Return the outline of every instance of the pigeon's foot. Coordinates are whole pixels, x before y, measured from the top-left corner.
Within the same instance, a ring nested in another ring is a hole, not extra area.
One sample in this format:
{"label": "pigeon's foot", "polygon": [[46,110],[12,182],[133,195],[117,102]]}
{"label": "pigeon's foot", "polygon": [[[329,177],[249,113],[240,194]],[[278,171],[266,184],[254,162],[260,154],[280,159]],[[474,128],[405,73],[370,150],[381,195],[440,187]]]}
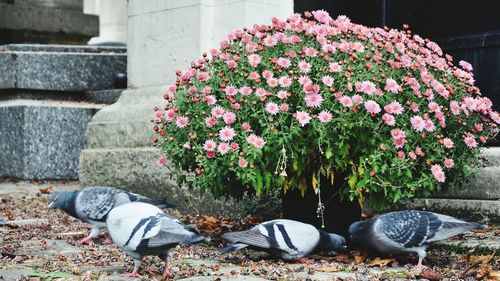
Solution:
{"label": "pigeon's foot", "polygon": [[93,239],[90,235],[82,239],[77,242],[79,245],[83,245],[86,244],[90,246],[92,246],[93,242],[92,239]]}
{"label": "pigeon's foot", "polygon": [[422,263],[423,259],[419,258],[417,265],[413,268],[418,271],[422,271],[422,270],[427,268],[427,266],[424,266]]}
{"label": "pigeon's foot", "polygon": [[314,263],[314,259],[302,258],[301,258],[297,260],[297,262],[305,264],[312,264]]}
{"label": "pigeon's foot", "polygon": [[106,235],[105,239],[102,241],[102,244],[109,244],[113,243],[113,242],[109,235]]}
{"label": "pigeon's foot", "polygon": [[141,278],[142,276],[138,273],[138,269],[134,269],[132,272],[128,273],[125,273],[121,275],[124,277],[134,277]]}

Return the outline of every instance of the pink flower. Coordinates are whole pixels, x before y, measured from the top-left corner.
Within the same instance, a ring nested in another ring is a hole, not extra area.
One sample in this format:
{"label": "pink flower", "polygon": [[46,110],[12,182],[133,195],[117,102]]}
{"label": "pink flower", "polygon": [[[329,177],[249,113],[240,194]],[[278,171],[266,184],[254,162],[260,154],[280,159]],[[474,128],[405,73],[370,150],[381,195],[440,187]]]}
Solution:
{"label": "pink flower", "polygon": [[300,71],[304,73],[308,73],[311,69],[311,64],[307,63],[305,60],[301,60],[298,64],[299,68]]}
{"label": "pink flower", "polygon": [[258,73],[254,71],[255,72],[251,72],[249,75],[249,78],[253,80],[256,80],[260,78],[260,75]]}
{"label": "pink flower", "polygon": [[413,116],[410,120],[411,123],[414,129],[418,132],[420,132],[424,130],[425,128],[425,121],[422,117],[418,116]]}
{"label": "pink flower", "polygon": [[449,138],[444,138],[443,141],[443,145],[447,148],[452,148],[454,146],[454,142]]}
{"label": "pink flower", "polygon": [[163,166],[167,164],[167,159],[165,157],[161,156],[156,162],[157,165],[159,166]]}
{"label": "pink flower", "polygon": [[155,117],[158,118],[160,118],[164,116],[164,114],[160,111],[156,111],[155,113]]}
{"label": "pink flower", "polygon": [[317,11],[313,11],[312,13],[314,17],[318,22],[325,23],[329,23],[332,19],[326,11],[322,10],[315,10]]}
{"label": "pink flower", "polygon": [[312,82],[310,78],[304,75],[301,75],[298,80],[300,85],[312,84]]}
{"label": "pink flower", "polygon": [[342,70],[342,66],[337,63],[338,62],[334,62],[329,64],[329,71],[332,72],[340,72]]}
{"label": "pink flower", "polygon": [[240,157],[238,161],[238,163],[239,167],[244,168],[246,168],[248,165],[248,161],[245,159]]}
{"label": "pink flower", "polygon": [[359,95],[357,94],[353,96],[352,99],[353,102],[359,104],[363,102],[363,98]]}
{"label": "pink flower", "polygon": [[393,126],[395,125],[395,119],[393,115],[386,113],[384,115],[383,113],[382,119],[386,125]]}
{"label": "pink flower", "polygon": [[214,105],[217,101],[217,100],[214,96],[210,95],[206,96],[205,95],[204,101],[209,105]]}
{"label": "pink flower", "polygon": [[248,56],[248,60],[250,65],[255,68],[256,67],[261,63],[261,57],[257,54],[252,54]]}
{"label": "pink flower", "polygon": [[304,47],[302,50],[305,55],[309,57],[316,57],[318,52],[317,51],[316,49],[308,47]]}
{"label": "pink flower", "polygon": [[264,139],[254,134],[252,134],[248,136],[246,140],[247,140],[247,142],[256,147],[260,149],[265,145],[265,143]]}
{"label": "pink flower", "polygon": [[415,153],[420,157],[424,157],[425,155],[425,154],[419,146],[418,145],[415,149]]}
{"label": "pink flower", "polygon": [[349,107],[353,106],[353,104],[352,100],[349,96],[345,96],[345,95],[341,97],[340,98],[339,100],[341,104],[345,107]]}
{"label": "pink flower", "polygon": [[391,78],[387,78],[386,81],[386,85],[384,89],[385,91],[394,93],[398,93],[399,87],[399,86],[395,80]]}
{"label": "pink flower", "polygon": [[226,64],[229,69],[233,69],[233,68],[237,67],[237,63],[233,60],[229,60],[225,62],[227,63]]}
{"label": "pink flower", "polygon": [[218,106],[216,106],[212,108],[211,112],[212,116],[214,116],[216,118],[221,118],[223,115],[225,111],[222,107]]}
{"label": "pink flower", "polygon": [[170,94],[172,94],[176,92],[177,88],[177,86],[175,85],[169,85],[167,89],[167,93]]}
{"label": "pink flower", "polygon": [[334,79],[332,77],[327,75],[328,76],[324,76],[322,79],[322,81],[326,86],[331,87],[334,81]]}
{"label": "pink flower", "polygon": [[391,135],[394,139],[405,138],[405,134],[402,130],[398,129],[392,129],[390,133],[391,133]]}
{"label": "pink flower", "polygon": [[384,106],[384,110],[388,113],[398,115],[403,113],[403,108],[399,102],[395,101],[392,102]]}
{"label": "pink flower", "polygon": [[289,105],[286,103],[282,103],[280,106],[280,111],[285,112],[287,112],[289,108]]}
{"label": "pink flower", "polygon": [[328,111],[322,111],[318,114],[318,118],[321,123],[327,123],[331,121],[332,119],[332,114]]}
{"label": "pink flower", "polygon": [[396,138],[398,139],[393,139],[393,142],[396,148],[402,148],[406,142],[405,138]]}
{"label": "pink flower", "polygon": [[266,80],[270,78],[274,77],[273,71],[272,73],[270,70],[264,70],[262,73],[262,75]]}
{"label": "pink flower", "polygon": [[232,85],[227,86],[224,90],[225,94],[228,96],[234,96],[238,93],[238,89],[234,86]]}
{"label": "pink flower", "polygon": [[178,116],[176,119],[176,124],[179,128],[183,128],[189,125],[189,121],[188,117],[184,116]]}
{"label": "pink flower", "polygon": [[165,116],[168,121],[170,121],[174,119],[177,115],[177,113],[172,109],[170,109],[166,111]]}
{"label": "pink flower", "polygon": [[278,91],[277,96],[279,99],[286,99],[288,95],[289,94],[285,91]]}
{"label": "pink flower", "polygon": [[263,97],[267,95],[267,91],[266,90],[262,88],[258,88],[255,93],[258,97]]}
{"label": "pink flower", "polygon": [[439,112],[441,111],[441,107],[435,102],[430,102],[428,105],[429,110],[432,112]]}
{"label": "pink flower", "polygon": [[452,159],[446,158],[445,157],[444,164],[445,168],[452,168],[454,165],[454,161]]}
{"label": "pink flower", "polygon": [[378,114],[381,110],[379,104],[374,101],[370,100],[369,100],[364,103],[365,109],[366,109],[368,113],[373,114]]}
{"label": "pink flower", "polygon": [[470,135],[466,135],[466,138],[465,136],[464,141],[467,147],[472,148],[473,148],[477,147],[477,143],[473,135],[469,134]]}
{"label": "pink flower", "polygon": [[291,66],[291,63],[289,59],[285,58],[278,58],[277,63],[280,67],[287,68]]}
{"label": "pink flower", "polygon": [[210,117],[206,117],[205,119],[205,123],[208,128],[211,128],[217,124],[217,119],[215,117],[211,116]]}
{"label": "pink flower", "polygon": [[252,88],[248,87],[249,86],[245,86],[239,89],[240,94],[245,95],[243,96],[247,96],[249,95],[253,92]]}
{"label": "pink flower", "polygon": [[241,124],[242,130],[246,132],[250,132],[251,131],[251,127],[249,123],[245,122]]}
{"label": "pink flower", "polygon": [[223,119],[225,123],[229,125],[234,123],[236,120],[236,116],[233,112],[227,111],[223,114]]}
{"label": "pink flower", "polygon": [[402,151],[398,151],[397,153],[397,157],[400,159],[404,159],[405,157],[405,153]]}
{"label": "pink flower", "polygon": [[197,78],[201,81],[207,81],[210,77],[210,75],[206,72],[200,72],[199,74],[198,72]]}
{"label": "pink flower", "polygon": [[280,110],[280,109],[276,103],[272,102],[268,102],[266,105],[266,111],[273,115],[277,114]]}
{"label": "pink flower", "polygon": [[287,88],[292,84],[292,80],[291,78],[287,76],[284,76],[279,79],[279,85],[282,87]]}
{"label": "pink flower", "polygon": [[431,132],[435,131],[436,128],[433,122],[431,121],[433,120],[428,119],[426,120],[425,121],[425,130],[429,132]]}
{"label": "pink flower", "polygon": [[409,154],[408,153],[410,159],[415,160],[416,160],[417,156],[416,155],[413,151],[410,151]]}
{"label": "pink flower", "polygon": [[209,139],[204,142],[203,147],[205,151],[214,151],[217,146],[216,142],[211,139]]}
{"label": "pink flower", "polygon": [[359,81],[355,83],[356,91],[365,93],[369,95],[376,93],[377,89],[374,83],[370,81],[366,80],[361,82]]}
{"label": "pink flower", "polygon": [[473,68],[471,64],[465,61],[461,60],[460,62],[459,60],[459,65],[465,70],[469,72],[472,72]]}
{"label": "pink flower", "polygon": [[219,132],[219,136],[222,141],[229,141],[233,139],[236,134],[235,133],[234,129],[230,127],[225,126],[225,127],[220,130]]}
{"label": "pink flower", "polygon": [[230,149],[231,149],[229,144],[224,142],[223,142],[219,143],[219,144],[217,148],[218,152],[222,155],[224,155],[230,151]]}
{"label": "pink flower", "polygon": [[234,142],[233,141],[230,145],[231,149],[234,151],[238,151],[240,147],[238,143]]}
{"label": "pink flower", "polygon": [[303,127],[310,122],[311,118],[309,114],[309,113],[303,111],[300,111],[296,112],[296,118],[302,127]]}
{"label": "pink flower", "polygon": [[278,79],[277,79],[273,77],[274,78],[270,78],[266,80],[266,81],[269,86],[274,88],[274,87],[278,86]]}
{"label": "pink flower", "polygon": [[495,111],[491,111],[490,114],[490,116],[495,123],[500,124],[500,115],[499,113]]}
{"label": "pink flower", "polygon": [[459,103],[455,101],[451,101],[450,104],[450,108],[451,112],[455,115],[459,115],[460,113],[460,107]]}
{"label": "pink flower", "polygon": [[413,112],[417,112],[419,111],[419,107],[418,104],[417,104],[414,102],[413,101],[410,105],[410,107]]}
{"label": "pink flower", "polygon": [[308,107],[319,107],[323,101],[323,97],[320,94],[316,93],[310,93],[312,94],[307,94],[304,99]]}
{"label": "pink flower", "polygon": [[445,182],[445,175],[440,165],[436,164],[431,166],[431,172],[436,180],[439,182]]}

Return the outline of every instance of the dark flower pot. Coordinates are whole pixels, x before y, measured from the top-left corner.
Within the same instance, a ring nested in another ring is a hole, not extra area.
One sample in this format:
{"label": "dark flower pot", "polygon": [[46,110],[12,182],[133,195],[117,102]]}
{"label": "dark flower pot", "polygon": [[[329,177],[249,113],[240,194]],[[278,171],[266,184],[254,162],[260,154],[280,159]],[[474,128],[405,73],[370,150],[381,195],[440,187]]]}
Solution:
{"label": "dark flower pot", "polygon": [[[325,226],[324,231],[331,232],[348,237],[348,229],[351,223],[360,220],[361,216],[361,209],[358,200],[350,201],[348,199],[340,200],[339,189],[348,184],[343,180],[346,176],[340,174],[335,176],[334,186],[326,177],[322,176],[320,182],[320,188],[322,201],[325,206],[324,215],[324,222]],[[282,202],[282,206],[283,218],[295,220],[311,224],[321,229],[322,224],[321,219],[317,215],[318,197],[314,192],[312,187],[308,187],[303,198],[299,190],[289,190],[283,195]]]}

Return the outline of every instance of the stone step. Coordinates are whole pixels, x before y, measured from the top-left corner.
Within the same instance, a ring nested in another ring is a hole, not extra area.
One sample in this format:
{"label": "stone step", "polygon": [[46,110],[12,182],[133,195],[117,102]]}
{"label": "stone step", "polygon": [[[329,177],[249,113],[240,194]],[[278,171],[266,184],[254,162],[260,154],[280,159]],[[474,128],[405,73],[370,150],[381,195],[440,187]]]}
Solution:
{"label": "stone step", "polygon": [[47,100],[43,101],[25,100],[9,100],[0,102],[0,152],[0,177],[8,177],[22,179],[78,179],[78,161],[80,152],[85,146],[84,132],[87,124],[92,116],[105,105],[100,104],[54,101]]}
{"label": "stone step", "polygon": [[50,45],[12,44],[0,46],[0,89],[17,89],[71,91],[86,91],[114,89],[115,73],[126,73],[126,47],[114,47]]}
{"label": "stone step", "polygon": [[484,164],[488,166],[500,166],[500,147],[488,147],[490,148],[486,148],[482,149],[481,154],[481,156],[486,158],[486,160]]}
{"label": "stone step", "polygon": [[445,198],[468,199],[473,199],[496,200],[500,199],[500,166],[488,166],[479,169],[476,174],[471,180],[460,187],[458,186],[451,186],[433,194],[432,198]]}
{"label": "stone step", "polygon": [[475,221],[488,221],[496,223],[500,222],[500,200],[482,200],[460,199],[453,199],[431,198],[424,199],[420,198],[416,198],[404,203],[405,208],[410,209],[414,209],[427,210],[454,216],[465,219],[471,219]]}

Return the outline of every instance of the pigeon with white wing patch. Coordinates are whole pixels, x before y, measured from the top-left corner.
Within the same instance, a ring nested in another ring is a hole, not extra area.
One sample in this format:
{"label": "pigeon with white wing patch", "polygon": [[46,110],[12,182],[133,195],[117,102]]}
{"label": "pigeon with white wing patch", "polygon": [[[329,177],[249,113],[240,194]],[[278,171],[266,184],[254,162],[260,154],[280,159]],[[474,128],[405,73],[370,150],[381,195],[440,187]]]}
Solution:
{"label": "pigeon with white wing patch", "polygon": [[138,269],[144,256],[149,255],[157,255],[166,262],[162,278],[169,277],[172,275],[168,267],[168,251],[179,244],[189,245],[210,240],[184,225],[176,219],[166,214],[159,208],[149,204],[137,202],[132,202],[117,207],[110,211],[106,221],[109,233],[114,243],[134,259],[134,268],[132,272],[124,274],[126,277],[138,276]]}
{"label": "pigeon with white wing patch", "polygon": [[422,261],[426,255],[426,250],[428,246],[435,242],[440,241],[470,230],[487,228],[486,226],[476,223],[463,221],[452,217],[427,211],[406,210],[386,213],[372,220],[355,222],[349,228],[350,238],[353,243],[382,254],[395,255],[400,255],[408,253],[417,253],[419,257],[417,267],[422,267]]}
{"label": "pigeon with white wing patch", "polygon": [[59,208],[72,216],[93,225],[89,235],[79,241],[79,244],[92,243],[92,239],[98,236],[101,229],[106,227],[106,219],[111,209],[122,204],[132,202],[143,202],[152,204],[162,208],[169,208],[174,206],[160,199],[152,199],[145,196],[111,187],[99,186],[87,187],[79,191],[59,192],[52,193],[49,202],[49,209]]}
{"label": "pigeon with white wing patch", "polygon": [[317,229],[312,225],[292,220],[282,219],[278,219],[265,222],[245,231],[224,233],[221,237],[226,240],[233,243],[219,251],[221,254],[248,247],[252,249],[265,251],[274,256],[280,257],[285,260],[295,260],[300,259],[310,254],[321,252],[346,250],[345,239],[341,236],[336,234],[323,232]]}

